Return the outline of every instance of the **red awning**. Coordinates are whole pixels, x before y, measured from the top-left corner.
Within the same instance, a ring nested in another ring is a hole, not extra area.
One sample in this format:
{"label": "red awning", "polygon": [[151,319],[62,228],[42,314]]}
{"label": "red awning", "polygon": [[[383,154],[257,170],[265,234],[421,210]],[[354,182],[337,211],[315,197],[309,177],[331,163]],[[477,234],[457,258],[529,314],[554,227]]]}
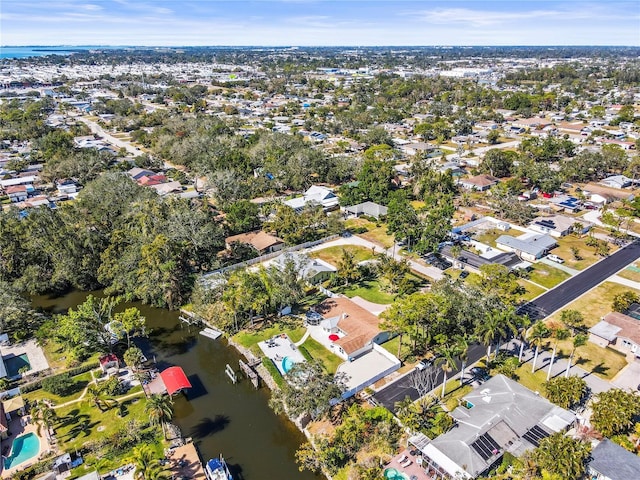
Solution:
{"label": "red awning", "polygon": [[165,385],[168,394],[171,395],[183,389],[192,387],[192,386],[182,368],[177,366],[167,368],[167,369],[160,373],[160,375]]}

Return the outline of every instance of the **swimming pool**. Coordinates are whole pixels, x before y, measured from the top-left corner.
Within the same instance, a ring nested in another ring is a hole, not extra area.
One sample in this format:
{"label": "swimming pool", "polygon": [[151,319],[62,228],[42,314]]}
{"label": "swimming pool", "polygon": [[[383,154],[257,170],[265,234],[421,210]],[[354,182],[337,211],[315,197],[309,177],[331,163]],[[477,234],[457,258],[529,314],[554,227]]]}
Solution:
{"label": "swimming pool", "polygon": [[9,456],[4,459],[4,468],[6,469],[13,468],[34,457],[39,453],[40,447],[40,441],[37,435],[32,432],[15,438],[12,443],[11,452]]}
{"label": "swimming pool", "polygon": [[287,356],[282,361],[282,369],[285,374],[289,372],[292,368],[295,363],[291,358]]}
{"label": "swimming pool", "polygon": [[8,357],[4,359],[8,377],[15,377],[20,374],[19,370],[24,367],[28,367],[30,369],[31,367],[27,353],[25,353],[18,356]]}

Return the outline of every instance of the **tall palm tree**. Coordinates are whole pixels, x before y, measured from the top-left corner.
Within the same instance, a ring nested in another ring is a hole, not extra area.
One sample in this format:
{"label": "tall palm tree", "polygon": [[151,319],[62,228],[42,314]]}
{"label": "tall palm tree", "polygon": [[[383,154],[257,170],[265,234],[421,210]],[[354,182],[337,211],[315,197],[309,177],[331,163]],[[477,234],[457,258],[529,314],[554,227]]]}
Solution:
{"label": "tall palm tree", "polygon": [[527,331],[531,324],[531,321],[527,314],[523,316],[517,316],[517,326],[518,334],[520,337],[520,345],[518,358],[518,362],[521,363],[522,361],[523,354],[526,341],[526,335]]}
{"label": "tall palm tree", "polygon": [[526,337],[530,345],[534,346],[535,350],[532,367],[532,373],[535,371],[539,350],[542,345],[549,336],[549,331],[545,324],[541,322],[535,322],[533,327],[528,330]]}
{"label": "tall palm tree", "polygon": [[509,330],[514,333],[517,331],[514,322],[515,315],[514,310],[512,308],[504,310],[493,310],[486,315],[484,321],[478,324],[475,332],[481,342],[487,345],[487,364],[490,358],[492,344],[497,341],[497,346],[496,351],[499,350],[501,339],[505,338]]}
{"label": "tall palm tree", "polygon": [[145,407],[145,411],[147,414],[152,425],[161,425],[164,437],[166,440],[166,432],[165,423],[169,421],[173,418],[173,407],[171,397],[160,394],[152,394],[147,400]]}
{"label": "tall palm tree", "polygon": [[31,414],[33,418],[34,418],[38,425],[37,430],[38,435],[40,435],[41,429],[43,427],[45,427],[46,434],[48,439],[50,429],[58,418],[56,413],[54,409],[49,406],[44,400],[38,400],[31,408]]}
{"label": "tall palm tree", "polygon": [[550,335],[553,341],[553,349],[546,380],[548,381],[551,377],[552,368],[554,363],[557,351],[558,343],[563,340],[569,337],[569,332],[561,323],[557,324],[554,323],[549,327],[550,331]]}
{"label": "tall palm tree", "polygon": [[460,380],[460,385],[462,386],[464,382],[464,375],[466,366],[468,359],[468,353],[470,345],[472,341],[473,337],[466,335],[457,335],[454,339],[455,343],[458,348],[458,352],[457,357],[461,363]]}
{"label": "tall palm tree", "polygon": [[441,396],[444,397],[446,392],[446,388],[447,376],[449,372],[456,368],[456,363],[455,361],[460,352],[460,346],[454,343],[455,344],[444,344],[437,347],[436,351],[440,356],[437,360],[441,367],[444,375],[442,387],[442,392]]}
{"label": "tall palm tree", "polygon": [[577,349],[578,348],[586,344],[587,340],[587,335],[579,333],[572,338],[572,347],[568,361],[567,367],[565,373],[565,377],[568,377],[570,369],[572,365],[574,355]]}

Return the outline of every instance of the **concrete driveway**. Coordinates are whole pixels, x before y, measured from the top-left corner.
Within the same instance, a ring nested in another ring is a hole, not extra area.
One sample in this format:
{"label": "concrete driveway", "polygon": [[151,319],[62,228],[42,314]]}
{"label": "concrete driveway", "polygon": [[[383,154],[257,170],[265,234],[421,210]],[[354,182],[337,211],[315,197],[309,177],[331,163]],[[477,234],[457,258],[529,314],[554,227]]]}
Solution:
{"label": "concrete driveway", "polygon": [[610,383],[616,387],[626,390],[630,389],[637,394],[640,394],[637,388],[640,383],[640,361],[637,360],[630,363],[620,371]]}

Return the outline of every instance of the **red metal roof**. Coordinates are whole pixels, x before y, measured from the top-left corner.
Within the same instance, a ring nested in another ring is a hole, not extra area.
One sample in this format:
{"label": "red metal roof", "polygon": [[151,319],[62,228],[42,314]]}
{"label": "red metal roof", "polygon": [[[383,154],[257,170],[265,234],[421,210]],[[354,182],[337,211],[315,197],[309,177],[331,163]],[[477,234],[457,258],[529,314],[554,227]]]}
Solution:
{"label": "red metal roof", "polygon": [[192,387],[192,386],[182,368],[177,366],[167,368],[167,369],[160,373],[160,375],[165,385],[168,394],[171,395],[183,389]]}

